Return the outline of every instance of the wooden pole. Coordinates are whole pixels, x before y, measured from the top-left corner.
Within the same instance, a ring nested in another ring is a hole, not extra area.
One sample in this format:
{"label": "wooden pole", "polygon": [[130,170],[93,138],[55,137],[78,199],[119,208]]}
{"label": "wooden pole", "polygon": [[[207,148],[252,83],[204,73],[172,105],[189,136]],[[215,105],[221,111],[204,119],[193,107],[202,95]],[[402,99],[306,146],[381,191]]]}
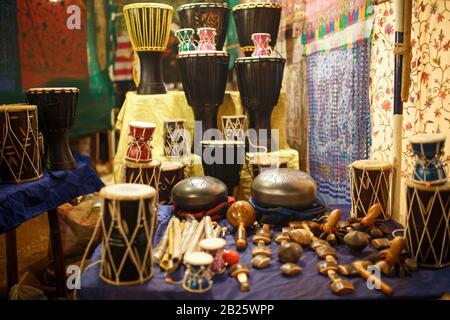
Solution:
{"label": "wooden pole", "polygon": [[391,156],[393,165],[393,178],[391,190],[391,214],[396,218],[400,218],[401,171],[402,149],[403,131],[402,133],[403,119],[403,101],[407,101],[409,88],[410,63],[411,59],[410,56],[411,18],[412,0],[395,0],[395,45],[394,52],[395,56],[394,75],[394,92],[393,125],[393,147]]}

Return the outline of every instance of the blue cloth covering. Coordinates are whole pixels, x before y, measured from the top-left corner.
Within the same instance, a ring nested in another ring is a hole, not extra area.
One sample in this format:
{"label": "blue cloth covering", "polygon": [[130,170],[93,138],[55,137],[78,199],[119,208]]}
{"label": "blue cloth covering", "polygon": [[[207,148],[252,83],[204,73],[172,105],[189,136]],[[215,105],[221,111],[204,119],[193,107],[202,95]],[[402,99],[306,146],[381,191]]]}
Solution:
{"label": "blue cloth covering", "polygon": [[[360,278],[348,278],[355,286],[355,292],[349,295],[337,296],[330,291],[328,278],[317,273],[316,266],[319,261],[315,253],[307,247],[300,260],[299,265],[304,269],[301,274],[288,278],[282,275],[279,269],[281,265],[277,258],[278,245],[273,242],[269,245],[272,250],[272,261],[270,266],[262,270],[251,269],[250,280],[251,292],[240,292],[237,281],[229,277],[227,273],[215,276],[213,288],[208,292],[200,294],[191,293],[184,290],[180,283],[170,284],[165,281],[166,276],[155,264],[153,279],[141,285],[119,287],[106,284],[99,278],[100,264],[93,265],[85,270],[81,277],[81,289],[77,291],[77,299],[153,299],[174,300],[181,299],[251,300],[266,299],[270,300],[281,299],[293,300],[302,299],[386,299],[379,291],[367,289],[365,281]],[[450,268],[438,270],[432,270],[420,269],[410,277],[400,278],[382,278],[394,287],[394,298],[437,298],[450,291]],[[358,259],[364,259],[373,249],[368,247],[359,253],[355,253],[343,245],[338,245],[337,250],[338,262],[342,264],[348,263]],[[159,206],[159,224],[155,232],[154,244],[156,244],[162,236],[171,215],[171,208],[167,206]],[[241,255],[241,262],[250,266],[251,250],[254,245],[249,240],[249,246]],[[227,248],[234,248],[234,234],[226,234]],[[101,246],[99,246],[94,253],[90,263],[100,260]],[[172,276],[177,281],[182,279],[184,268]],[[342,207],[343,213],[349,211],[347,207]],[[221,225],[229,226],[226,221],[222,221]],[[392,225],[392,230],[396,227]]]}
{"label": "blue cloth covering", "polygon": [[93,169],[89,166],[81,163],[77,168],[64,171],[45,172],[43,178],[35,181],[21,184],[10,184],[0,185],[0,233],[4,233],[17,227],[24,222],[42,213],[55,208],[80,196],[98,191],[104,185],[98,177]]}

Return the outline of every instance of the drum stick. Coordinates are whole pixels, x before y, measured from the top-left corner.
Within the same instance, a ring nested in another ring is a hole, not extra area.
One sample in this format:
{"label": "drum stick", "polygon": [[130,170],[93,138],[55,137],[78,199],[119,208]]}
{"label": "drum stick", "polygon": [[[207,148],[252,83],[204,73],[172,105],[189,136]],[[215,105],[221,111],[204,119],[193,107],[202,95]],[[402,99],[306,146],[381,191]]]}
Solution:
{"label": "drum stick", "polygon": [[154,255],[153,254],[154,259],[159,263],[164,254],[165,253],[168,242],[168,235],[169,229],[170,229],[174,218],[171,218],[169,221],[162,239],[161,239],[159,244]]}
{"label": "drum stick", "polygon": [[212,221],[210,216],[207,216],[203,219],[205,219],[205,238],[208,239],[212,238],[214,237],[213,232],[213,228]]}
{"label": "drum stick", "polygon": [[173,231],[173,252],[172,257],[171,257],[174,263],[177,264],[181,257],[181,231],[180,220],[176,217],[173,222],[173,227],[172,225]]}
{"label": "drum stick", "polygon": [[392,287],[383,281],[379,278],[373,275],[366,270],[360,262],[357,261],[353,263],[353,266],[360,275],[366,280],[370,279],[374,283],[376,288],[382,292],[384,294],[388,296],[392,296],[393,292],[393,291]]}
{"label": "drum stick", "polygon": [[182,242],[182,248],[181,250],[184,255],[186,252],[192,237],[199,223],[195,220],[194,220],[190,222],[187,230],[186,231],[185,236]]}
{"label": "drum stick", "polygon": [[167,249],[160,263],[160,267],[167,272],[172,266],[173,244],[173,224],[172,224],[169,230],[168,235],[168,242]]}
{"label": "drum stick", "polygon": [[190,252],[195,251],[201,238],[204,231],[205,219],[206,218],[203,218],[197,227],[189,242],[186,252]]}

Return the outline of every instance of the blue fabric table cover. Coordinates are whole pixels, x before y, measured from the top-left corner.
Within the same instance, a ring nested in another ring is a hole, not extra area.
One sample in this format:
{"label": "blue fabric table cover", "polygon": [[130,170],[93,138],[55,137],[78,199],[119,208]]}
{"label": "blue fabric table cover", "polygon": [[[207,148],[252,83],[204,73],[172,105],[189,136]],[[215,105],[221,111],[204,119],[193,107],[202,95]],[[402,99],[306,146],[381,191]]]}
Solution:
{"label": "blue fabric table cover", "polygon": [[[97,247],[91,259],[90,264],[81,277],[81,289],[77,290],[77,299],[147,299],[180,300],[184,299],[249,300],[279,300],[318,299],[388,299],[377,290],[369,290],[366,286],[366,282],[361,278],[348,278],[354,285],[356,290],[352,294],[341,296],[334,295],[330,290],[328,277],[319,275],[316,266],[319,260],[313,250],[306,247],[299,263],[303,270],[301,274],[289,278],[282,275],[279,269],[281,265],[277,258],[278,245],[273,242],[270,246],[272,250],[272,261],[270,266],[265,269],[259,270],[251,268],[250,279],[251,292],[240,292],[237,281],[229,277],[227,273],[214,276],[214,283],[212,288],[209,292],[198,294],[188,292],[183,289],[181,283],[170,284],[165,281],[166,276],[155,264],[153,268],[155,274],[151,280],[141,285],[127,286],[113,286],[105,283],[99,278],[100,264],[95,264],[100,258],[101,246]],[[381,277],[394,288],[394,299],[439,298],[445,293],[450,293],[450,268],[437,270],[420,269],[410,277],[400,278]],[[337,257],[340,264],[348,263],[358,259],[365,259],[369,253],[375,250],[369,247],[356,254],[344,245],[338,245],[337,250]],[[155,232],[154,245],[161,238],[171,214],[171,208],[167,206],[159,206],[159,224]],[[249,246],[241,255],[241,262],[251,267],[251,250],[253,243],[249,240]],[[234,248],[234,234],[226,234],[227,248]],[[177,281],[182,279],[184,267],[171,277]],[[220,224],[229,226],[225,220]],[[342,207],[347,213],[350,208]]]}
{"label": "blue fabric table cover", "polygon": [[0,185],[0,234],[14,229],[24,222],[42,213],[55,208],[65,203],[72,201],[79,196],[95,192],[105,185],[98,177],[91,166],[84,164],[79,164],[77,168],[63,171],[45,172],[43,178],[31,182],[20,184],[10,184]]}

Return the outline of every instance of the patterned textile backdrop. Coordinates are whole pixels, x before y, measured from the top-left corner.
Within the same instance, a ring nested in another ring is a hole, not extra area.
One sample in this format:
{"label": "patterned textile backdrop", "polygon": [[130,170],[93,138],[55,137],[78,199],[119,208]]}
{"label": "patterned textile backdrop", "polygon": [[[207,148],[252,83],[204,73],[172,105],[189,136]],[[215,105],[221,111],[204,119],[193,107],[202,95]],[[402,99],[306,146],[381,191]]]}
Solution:
{"label": "patterned textile backdrop", "polygon": [[370,116],[369,93],[370,51],[370,41],[364,40],[348,49],[344,48],[331,50],[330,52],[317,52],[307,57],[307,70],[309,117],[309,150],[310,172],[312,176],[317,182],[319,191],[328,203],[350,203],[348,165],[356,160],[368,158],[370,146]]}
{"label": "patterned textile backdrop", "polygon": [[306,92],[305,59],[302,54],[303,50],[303,46],[301,42],[301,34],[304,24],[304,18],[305,0],[283,0],[281,3],[283,7],[279,33],[277,41],[276,50],[287,60],[284,72],[283,83],[283,88],[286,92],[287,100],[287,114],[290,114],[287,118],[286,129],[288,142],[291,147],[299,152],[299,168],[306,172],[308,163],[307,140],[307,113]]}
{"label": "patterned textile backdrop", "polygon": [[[450,0],[418,0],[413,2],[412,33],[412,64],[410,96],[408,103],[404,104],[402,180],[411,176],[412,160],[408,151],[409,145],[406,139],[417,133],[445,133],[450,137]],[[371,59],[371,95],[373,144],[371,151],[372,157],[378,159],[389,160],[392,146],[392,133],[391,120],[393,100],[393,66],[394,22],[394,6],[390,2],[376,7]],[[394,213],[394,217],[403,223],[406,210],[404,188],[402,188],[402,204],[400,213]],[[446,157],[450,161],[450,139],[447,139],[446,150]]]}

